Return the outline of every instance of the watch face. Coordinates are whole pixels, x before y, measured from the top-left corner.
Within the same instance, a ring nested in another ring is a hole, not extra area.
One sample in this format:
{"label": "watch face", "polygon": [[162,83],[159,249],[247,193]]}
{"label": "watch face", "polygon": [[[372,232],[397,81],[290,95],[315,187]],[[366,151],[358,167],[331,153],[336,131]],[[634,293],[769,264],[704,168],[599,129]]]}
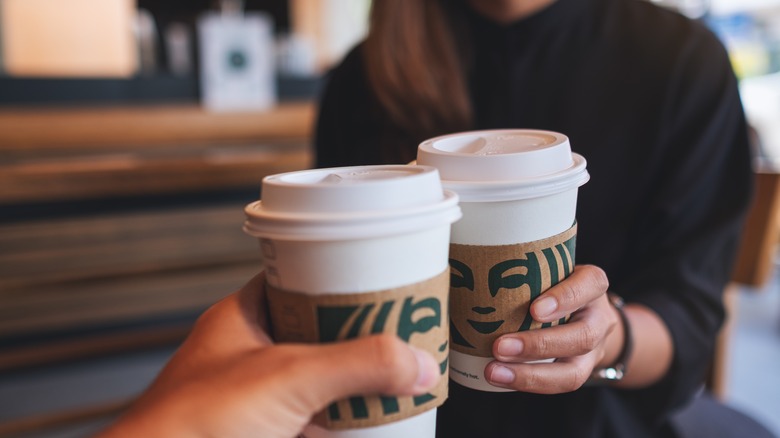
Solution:
{"label": "watch face", "polygon": [[607,368],[603,370],[604,376],[605,379],[612,380],[618,380],[622,378],[622,372],[614,368]]}

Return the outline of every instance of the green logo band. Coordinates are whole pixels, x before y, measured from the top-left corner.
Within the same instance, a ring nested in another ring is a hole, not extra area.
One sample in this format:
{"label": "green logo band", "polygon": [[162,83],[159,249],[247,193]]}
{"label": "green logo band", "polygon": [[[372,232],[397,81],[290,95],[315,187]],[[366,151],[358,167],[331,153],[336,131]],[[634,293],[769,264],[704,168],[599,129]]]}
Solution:
{"label": "green logo band", "polygon": [[442,382],[428,394],[413,397],[357,396],[331,404],[327,409],[315,417],[315,423],[331,429],[343,429],[365,427],[388,423],[413,416],[441,405],[447,397],[447,387],[449,343],[449,326],[446,318],[449,312],[448,295],[449,269],[423,282],[389,290],[349,294],[308,295],[303,293],[279,290],[269,286],[268,293],[274,337],[277,342],[306,342],[315,343],[336,342],[379,333],[393,333],[406,342],[428,351],[439,360]]}
{"label": "green logo band", "polygon": [[492,345],[496,338],[505,333],[541,328],[564,323],[566,317],[554,323],[540,323],[533,320],[528,310],[530,303],[551,287],[570,275],[574,267],[577,224],[561,234],[537,241],[512,245],[487,246],[450,244],[451,283],[450,288],[452,349],[475,356],[492,357]]}

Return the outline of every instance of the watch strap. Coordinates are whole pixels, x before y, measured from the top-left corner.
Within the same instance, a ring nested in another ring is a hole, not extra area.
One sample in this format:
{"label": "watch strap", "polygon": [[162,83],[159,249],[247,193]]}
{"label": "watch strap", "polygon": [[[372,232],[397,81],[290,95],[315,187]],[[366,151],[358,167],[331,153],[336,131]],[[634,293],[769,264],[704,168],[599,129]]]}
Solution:
{"label": "watch strap", "polygon": [[626,365],[632,353],[633,347],[633,338],[630,324],[624,309],[625,302],[621,297],[613,293],[609,293],[608,296],[610,302],[619,314],[624,334],[624,341],[620,353],[615,361],[611,366],[595,369],[590,378],[598,380],[617,381],[622,380],[627,370]]}

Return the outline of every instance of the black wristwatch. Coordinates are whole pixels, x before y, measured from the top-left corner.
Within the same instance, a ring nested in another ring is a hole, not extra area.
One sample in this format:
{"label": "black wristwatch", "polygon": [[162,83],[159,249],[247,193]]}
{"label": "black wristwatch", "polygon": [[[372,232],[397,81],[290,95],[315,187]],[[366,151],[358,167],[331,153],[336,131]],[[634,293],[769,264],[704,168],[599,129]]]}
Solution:
{"label": "black wristwatch", "polygon": [[626,364],[633,350],[633,339],[630,324],[624,310],[625,302],[621,297],[609,292],[608,297],[610,302],[615,308],[620,316],[621,322],[624,332],[624,342],[620,353],[614,364],[610,366],[593,370],[591,377],[592,380],[596,380],[617,381],[622,380],[626,372]]}

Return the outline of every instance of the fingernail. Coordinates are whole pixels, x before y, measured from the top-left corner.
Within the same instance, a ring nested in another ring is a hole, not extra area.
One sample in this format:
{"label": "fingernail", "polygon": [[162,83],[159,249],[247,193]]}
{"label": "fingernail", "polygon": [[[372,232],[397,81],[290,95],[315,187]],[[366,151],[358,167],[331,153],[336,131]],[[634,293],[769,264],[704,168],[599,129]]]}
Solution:
{"label": "fingernail", "polygon": [[523,344],[520,340],[512,338],[507,338],[499,340],[497,347],[497,351],[499,355],[506,356],[514,356],[518,355],[522,352],[523,348]]}
{"label": "fingernail", "polygon": [[542,297],[533,302],[534,309],[537,317],[546,317],[550,315],[557,309],[558,305],[557,300],[552,297]]}
{"label": "fingernail", "polygon": [[508,384],[512,383],[515,379],[515,375],[513,371],[506,367],[499,365],[494,365],[491,369],[489,380],[494,383],[503,384]]}
{"label": "fingernail", "polygon": [[417,394],[426,392],[435,386],[438,382],[440,378],[439,367],[434,358],[428,353],[422,350],[412,346],[408,346],[414,354],[418,365],[418,371],[417,378],[412,391]]}

